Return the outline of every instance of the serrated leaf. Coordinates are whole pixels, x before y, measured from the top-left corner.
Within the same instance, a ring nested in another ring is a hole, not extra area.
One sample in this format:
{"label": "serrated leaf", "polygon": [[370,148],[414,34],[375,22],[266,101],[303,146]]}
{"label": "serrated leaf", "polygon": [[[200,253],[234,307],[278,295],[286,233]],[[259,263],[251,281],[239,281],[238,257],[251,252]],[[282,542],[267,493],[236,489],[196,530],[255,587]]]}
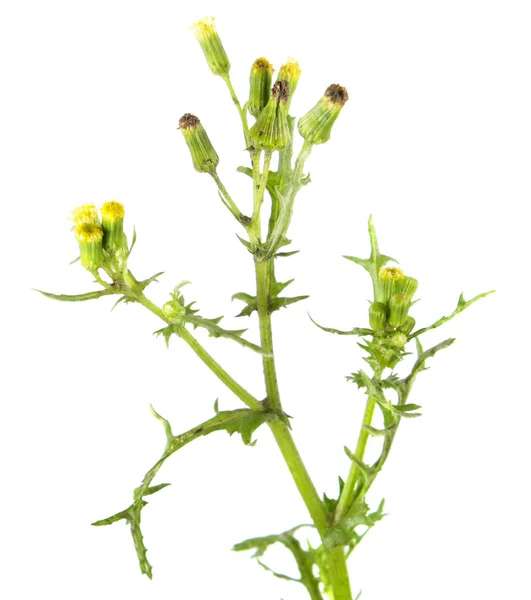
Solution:
{"label": "serrated leaf", "polygon": [[442,317],[431,325],[420,329],[412,333],[409,337],[409,339],[417,338],[420,335],[428,331],[439,327],[449,321],[474,303],[483,298],[495,292],[495,289],[487,292],[482,293],[467,301],[465,299],[462,292],[459,298],[456,309],[449,315]]}
{"label": "serrated leaf", "polygon": [[245,303],[246,305],[238,315],[236,315],[237,317],[246,316],[251,316],[252,312],[257,311],[257,301],[256,296],[251,295],[243,292],[239,292],[232,296],[232,300],[239,300]]}
{"label": "serrated leaf", "polygon": [[207,319],[197,316],[184,317],[184,322],[192,324],[195,327],[201,327],[206,329],[211,337],[218,338],[224,338],[233,340],[242,346],[246,347],[262,355],[269,355],[260,346],[249,341],[242,337],[242,336],[248,329],[234,330],[226,330],[218,325],[222,317],[211,319]]}
{"label": "serrated leaf", "polygon": [[[319,580],[314,572],[314,567],[317,566],[317,552],[312,549],[305,551],[295,536],[295,532],[302,527],[309,527],[309,525],[300,525],[280,534],[258,537],[249,539],[234,545],[233,550],[237,551],[254,550],[252,557],[256,559],[262,567],[271,572],[276,576],[281,578],[300,583],[305,586],[310,595],[313,600],[323,600],[319,586]],[[296,562],[301,577],[297,579],[276,572],[271,569],[260,560],[266,551],[275,543],[279,543],[286,547],[292,554]]]}
{"label": "serrated leaf", "polygon": [[344,255],[346,256],[343,257],[363,267],[370,275],[375,289],[377,284],[377,277],[380,269],[389,262],[397,262],[394,258],[380,253],[378,243],[376,232],[371,215],[369,219],[368,225],[371,248],[371,253],[369,259],[362,259],[357,257]]}
{"label": "serrated leaf", "polygon": [[410,388],[415,378],[419,372],[426,369],[425,365],[425,361],[429,358],[433,357],[437,352],[450,346],[455,342],[455,338],[449,338],[425,351],[422,351],[422,347],[419,342],[417,346],[419,352],[421,352],[413,366],[410,375],[403,380],[404,385]]}
{"label": "serrated leaf", "polygon": [[397,424],[398,423],[394,423],[389,426],[383,429],[379,429],[369,425],[365,424],[363,427],[368,433],[374,437],[383,437],[387,436],[391,433],[396,430]]}
{"label": "serrated leaf", "polygon": [[307,299],[310,296],[306,295],[301,296],[293,297],[277,297],[271,300],[270,305],[270,311],[273,312],[283,307],[286,307],[297,302]]}
{"label": "serrated leaf", "polygon": [[147,286],[154,282],[158,282],[158,277],[159,277],[165,273],[163,272],[159,272],[149,278],[138,283],[138,285],[141,291],[145,290]]}
{"label": "serrated leaf", "polygon": [[374,332],[372,330],[363,328],[354,328],[350,330],[345,331],[327,327],[325,327],[319,324],[312,318],[310,314],[308,314],[311,321],[319,328],[326,332],[332,333],[340,335],[356,335],[361,336],[370,335]]}
{"label": "serrated leaf", "polygon": [[116,289],[108,288],[109,289],[100,290],[86,293],[82,294],[71,295],[63,294],[55,294],[36,289],[33,290],[40,293],[46,297],[59,301],[68,302],[79,302],[97,299],[104,296],[112,295],[118,293]]}
{"label": "serrated leaf", "polygon": [[[94,522],[94,526],[102,526],[111,524],[124,519],[130,526],[141,572],[152,578],[152,568],[147,558],[147,551],[140,526],[142,509],[148,504],[143,498],[154,494],[169,485],[165,483],[153,486],[151,484],[161,467],[170,456],[186,445],[199,437],[205,436],[216,431],[226,431],[231,435],[239,432],[245,445],[252,445],[251,438],[256,429],[265,422],[280,421],[289,425],[288,418],[282,411],[253,411],[249,409],[239,409],[232,411],[217,411],[215,416],[181,435],[173,435],[169,422],[152,408],[153,415],[163,424],[166,436],[166,443],[164,452],[161,457],[145,475],[140,486],[135,489],[133,494],[134,502],[126,509],[115,514],[110,517]],[[217,410],[217,401],[214,409]]]}

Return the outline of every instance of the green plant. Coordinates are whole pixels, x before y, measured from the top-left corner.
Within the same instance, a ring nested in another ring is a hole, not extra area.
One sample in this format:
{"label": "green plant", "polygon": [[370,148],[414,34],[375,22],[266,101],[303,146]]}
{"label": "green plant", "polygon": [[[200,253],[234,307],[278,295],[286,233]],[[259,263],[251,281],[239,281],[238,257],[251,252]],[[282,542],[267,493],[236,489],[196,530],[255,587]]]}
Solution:
{"label": "green plant", "polygon": [[[240,434],[245,445],[251,445],[255,429],[267,423],[278,445],[321,540],[316,549],[301,542],[302,524],[279,534],[249,539],[235,545],[234,550],[251,550],[263,567],[262,556],[272,544],[282,544],[292,553],[300,573],[299,581],[313,600],[327,596],[335,600],[351,600],[353,596],[345,560],[374,524],[384,516],[384,501],[369,509],[367,494],[386,461],[402,419],[418,416],[419,406],[408,401],[412,386],[428,359],[454,342],[450,338],[424,351],[419,336],[439,327],[489,292],[466,301],[461,294],[455,311],[426,327],[417,328],[411,313],[418,282],[395,266],[388,266],[394,259],[380,253],[374,225],[369,219],[370,255],[367,259],[346,256],[369,272],[374,290],[366,327],[343,331],[318,325],[323,331],[358,338],[371,372],[359,370],[346,377],[366,393],[366,407],[355,445],[344,449],[352,464],[344,480],[340,478],[338,498],[320,497],[306,469],[291,435],[290,418],[284,411],[277,383],[271,317],[276,310],[304,300],[306,296],[287,297],[282,292],[293,281],[279,282],[275,275],[275,260],[295,254],[285,248],[291,243],[287,236],[297,194],[309,181],[303,170],[314,145],[328,142],[333,126],[349,97],[343,86],[331,84],[313,109],[298,121],[297,128],[304,141],[295,160],[293,156],[295,120],[288,111],[301,74],[297,62],[290,61],[280,69],[276,82],[272,81],[273,68],[264,57],[255,61],[251,69],[249,101],[241,106],[229,77],[230,63],[211,19],[196,24],[196,34],[212,72],[224,79],[240,116],[250,165],[237,169],[252,179],[252,214],[245,214],[220,180],[216,168],[220,160],[199,118],[187,113],[180,119],[180,129],[189,148],[195,170],[212,176],[222,201],[239,225],[242,243],[252,258],[256,276],[256,291],[235,293],[233,298],[244,303],[239,316],[259,315],[260,346],[244,338],[245,329],[229,330],[220,325],[221,318],[204,318],[183,295],[184,282],[176,286],[164,306],[156,306],[145,294],[146,289],[161,273],[141,281],[128,268],[135,237],[129,245],[123,230],[124,207],[115,201],[103,204],[100,214],[92,204],[80,207],[72,213],[82,266],[94,276],[100,289],[79,295],[43,294],[60,301],[83,301],[114,295],[118,303],[139,303],[160,318],[165,325],[156,332],[168,342],[172,336],[182,339],[246,407],[233,410],[220,410],[216,402],[214,416],[188,431],[175,435],[169,422],[152,408],[154,416],[162,423],[167,438],[164,452],[134,491],[132,505],[114,515],[93,524],[101,526],[124,520],[129,524],[142,573],[153,576],[141,528],[141,517],[148,498],[169,484],[154,482],[160,468],[171,455],[193,440],[219,430]],[[266,396],[262,401],[238,383],[195,338],[191,330],[204,327],[212,337],[225,337],[257,353],[262,361]],[[410,371],[400,375],[396,370],[414,342],[417,357]],[[380,456],[369,465],[365,456],[370,437],[381,439]],[[271,169],[273,155],[278,157],[277,171]],[[256,119],[249,127],[248,112]]]}

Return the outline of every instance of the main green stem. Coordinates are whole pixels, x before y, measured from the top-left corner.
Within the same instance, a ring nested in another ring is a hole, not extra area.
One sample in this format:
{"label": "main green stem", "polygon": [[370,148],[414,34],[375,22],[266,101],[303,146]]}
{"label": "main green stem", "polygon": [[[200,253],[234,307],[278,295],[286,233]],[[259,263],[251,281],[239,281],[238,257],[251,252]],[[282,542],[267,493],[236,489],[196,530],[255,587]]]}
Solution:
{"label": "main green stem", "polygon": [[[270,291],[272,267],[272,260],[261,261],[258,257],[255,261],[257,296],[257,307],[259,319],[261,346],[267,352],[262,356],[267,400],[266,404],[271,408],[282,410],[274,358],[270,303]],[[328,527],[328,514],[308,473],[289,430],[288,426],[281,422],[271,422],[269,426],[301,496],[322,539]],[[333,600],[352,600],[352,596],[346,563],[346,559],[343,547],[339,546],[328,551],[328,577],[333,593]]]}

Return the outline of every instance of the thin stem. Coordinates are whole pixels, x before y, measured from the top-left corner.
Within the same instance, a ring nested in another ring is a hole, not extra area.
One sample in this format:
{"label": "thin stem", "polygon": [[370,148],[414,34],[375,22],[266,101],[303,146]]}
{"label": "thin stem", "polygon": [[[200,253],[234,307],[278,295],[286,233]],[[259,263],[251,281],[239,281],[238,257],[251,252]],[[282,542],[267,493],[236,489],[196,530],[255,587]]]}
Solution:
{"label": "thin stem", "polygon": [[242,219],[243,215],[232,198],[228,191],[223,184],[220,179],[216,171],[212,171],[211,175],[218,187],[220,194],[221,199],[223,203],[228,209],[240,224],[243,224]]}
{"label": "thin stem", "polygon": [[267,246],[266,258],[271,258],[275,252],[281,239],[286,233],[290,223],[293,213],[294,201],[297,193],[303,185],[302,178],[305,162],[311,152],[313,145],[305,140],[295,163],[294,169],[290,184],[285,193],[282,197],[277,220],[268,241]]}
{"label": "thin stem", "polygon": [[246,148],[248,150],[251,146],[249,136],[249,129],[247,121],[246,106],[242,107],[239,101],[228,74],[224,74],[222,77],[226,84],[229,90],[232,99],[239,113],[242,124]]}
{"label": "thin stem", "polygon": [[[288,427],[283,422],[271,422],[269,426],[301,496],[322,539],[328,527],[328,514],[302,460]],[[274,358],[272,330],[271,326],[270,293],[272,261],[263,261],[255,260],[257,292],[257,305],[260,327],[261,346],[266,353],[262,357],[267,399],[267,406],[281,410],[282,406],[279,391]],[[328,573],[334,600],[352,600],[344,547],[338,546],[328,552]]]}
{"label": "thin stem", "polygon": [[260,215],[266,189],[272,156],[272,152],[267,150],[264,154],[264,165],[261,175],[260,172],[260,157],[261,153],[257,153],[253,158],[253,204],[252,227],[255,236],[260,240],[261,238],[261,222]]}
{"label": "thin stem", "polygon": [[[359,475],[359,468],[357,463],[352,461],[349,473],[341,494],[335,511],[334,518],[335,523],[339,522],[348,512],[355,498],[356,488]],[[364,456],[369,436],[369,432],[366,427],[371,425],[376,403],[375,397],[369,396],[367,401],[363,418],[354,455],[359,462],[363,461]]]}
{"label": "thin stem", "polygon": [[[179,335],[192,349],[196,354],[205,364],[222,382],[229,389],[250,408],[256,411],[264,411],[262,403],[258,400],[230,376],[221,366],[204,348],[183,325],[179,331]],[[149,300],[142,292],[137,292],[133,290],[130,297],[167,323],[170,323],[162,309]]]}

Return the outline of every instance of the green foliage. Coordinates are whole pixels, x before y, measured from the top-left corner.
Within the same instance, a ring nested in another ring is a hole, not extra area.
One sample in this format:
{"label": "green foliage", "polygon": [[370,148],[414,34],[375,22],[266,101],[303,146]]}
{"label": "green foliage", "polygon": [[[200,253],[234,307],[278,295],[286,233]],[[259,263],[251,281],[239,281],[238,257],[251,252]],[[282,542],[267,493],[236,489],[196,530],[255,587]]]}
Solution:
{"label": "green foliage", "polygon": [[[310,296],[306,295],[292,297],[283,297],[279,295],[284,289],[294,281],[294,278],[285,282],[277,282],[273,273],[270,289],[268,307],[269,305],[269,312],[272,313],[282,308],[308,298]],[[250,316],[254,311],[258,311],[257,296],[239,292],[232,296],[232,300],[239,300],[245,303],[245,306],[236,317],[246,316]]]}
{"label": "green foliage", "polygon": [[229,339],[260,354],[265,354],[264,350],[259,346],[241,337],[248,329],[232,330],[224,329],[219,324],[223,318],[222,316],[211,319],[208,319],[197,315],[198,310],[191,307],[196,303],[192,302],[187,304],[181,291],[182,287],[190,282],[184,281],[177,285],[171,295],[172,300],[168,303],[168,312],[172,311],[176,316],[169,325],[155,332],[155,335],[160,335],[164,337],[167,346],[172,335],[179,336],[181,328],[188,323],[192,325],[195,329],[199,327],[206,329],[209,333],[210,337]]}
{"label": "green foliage", "polygon": [[[296,532],[303,527],[311,527],[311,525],[299,525],[282,533],[249,539],[234,545],[233,550],[238,551],[254,550],[252,557],[265,569],[270,572],[275,576],[282,579],[299,583],[303,585],[307,590],[312,600],[323,600],[319,585],[319,580],[313,569],[318,567],[316,553],[310,546],[307,551],[303,549],[302,545],[295,536]],[[266,565],[261,559],[265,553],[272,545],[277,543],[281,544],[290,551],[296,562],[300,577],[294,578],[284,574],[276,572]]]}
{"label": "green foliage", "polygon": [[127,508],[107,518],[93,522],[94,526],[108,525],[124,519],[130,527],[133,540],[142,573],[152,579],[152,567],[147,557],[147,549],[145,545],[141,528],[141,522],[142,510],[148,503],[144,498],[157,492],[170,484],[165,483],[154,486],[150,485],[161,467],[170,456],[192,441],[200,437],[205,436],[217,431],[225,431],[230,435],[237,433],[241,435],[242,440],[245,445],[253,445],[252,436],[258,427],[266,422],[279,421],[289,426],[288,417],[280,411],[271,410],[259,412],[248,409],[238,409],[230,411],[219,411],[216,401],[215,408],[215,416],[186,432],[179,435],[174,435],[170,423],[152,408],[152,413],[163,425],[166,436],[166,444],[164,452],[161,457],[145,475],[140,486],[134,490],[134,502]]}

